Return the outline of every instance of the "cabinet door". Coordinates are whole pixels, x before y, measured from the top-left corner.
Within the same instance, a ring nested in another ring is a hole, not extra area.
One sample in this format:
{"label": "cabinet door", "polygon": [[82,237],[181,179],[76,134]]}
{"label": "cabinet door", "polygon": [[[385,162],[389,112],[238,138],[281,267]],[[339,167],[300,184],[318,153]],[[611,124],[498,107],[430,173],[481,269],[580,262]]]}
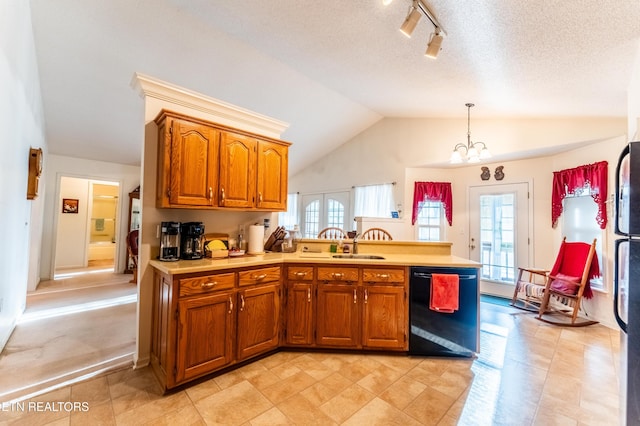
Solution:
{"label": "cabinet door", "polygon": [[280,297],[280,284],[275,284],[246,289],[238,292],[237,359],[241,360],[277,348],[279,344]]}
{"label": "cabinet door", "polygon": [[218,205],[225,207],[255,207],[256,185],[256,146],[257,142],[252,138],[231,132],[223,132],[220,148],[220,178],[219,198]]}
{"label": "cabinet door", "polygon": [[330,284],[318,284],[317,296],[316,343],[323,346],[346,347],[357,347],[359,343],[359,310],[358,291],[356,285],[328,283]]}
{"label": "cabinet door", "polygon": [[232,362],[233,354],[234,307],[235,292],[224,292],[216,295],[191,298],[179,301],[179,320],[178,343],[176,374],[176,382],[187,380],[211,372]]}
{"label": "cabinet door", "polygon": [[312,298],[313,286],[311,282],[294,282],[288,284],[287,296],[286,319],[286,343],[290,345],[313,345],[313,296]]}
{"label": "cabinet door", "polygon": [[286,203],[287,199],[288,177],[288,147],[281,145],[264,141],[259,141],[257,146],[258,148],[257,157],[257,198],[256,207],[261,209],[278,210],[286,211],[287,207]]}
{"label": "cabinet door", "polygon": [[211,206],[217,205],[216,193],[217,183],[217,162],[219,146],[219,131],[204,125],[192,123],[186,120],[174,119],[171,126],[170,179],[169,204],[174,205]]}
{"label": "cabinet door", "polygon": [[371,285],[363,288],[363,325],[362,342],[364,347],[386,349],[404,349],[407,343],[406,336],[406,326],[407,322],[406,311],[406,293],[404,287],[398,286]]}

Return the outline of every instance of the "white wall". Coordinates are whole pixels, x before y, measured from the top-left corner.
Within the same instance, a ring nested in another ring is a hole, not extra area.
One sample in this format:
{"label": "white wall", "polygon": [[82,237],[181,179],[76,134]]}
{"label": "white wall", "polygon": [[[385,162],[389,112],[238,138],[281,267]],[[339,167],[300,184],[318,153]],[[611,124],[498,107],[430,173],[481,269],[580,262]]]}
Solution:
{"label": "white wall", "polygon": [[31,201],[26,199],[29,147],[47,149],[44,133],[44,120],[40,92],[38,71],[32,34],[31,15],[29,2],[18,0],[3,0],[0,4],[0,127],[4,130],[1,142],[2,154],[0,158],[0,222],[2,226],[2,243],[0,247],[0,269],[2,276],[0,283],[0,350],[6,344],[17,319],[24,310],[27,286],[35,286],[38,278],[39,250],[42,233],[42,220],[45,183],[41,179],[38,198]]}
{"label": "white wall", "polygon": [[[60,215],[60,181],[63,176],[116,182],[120,183],[118,223],[120,223],[117,239],[118,243],[116,263],[116,271],[123,272],[126,266],[126,241],[128,217],[128,193],[140,185],[141,167],[134,166],[61,156],[51,154],[47,156],[47,169],[44,177],[49,186],[44,205],[44,232],[41,249],[41,259],[40,278],[49,279],[53,276],[56,247],[56,236],[57,222],[62,218],[70,215]],[[87,226],[85,221],[83,228]],[[133,163],[137,159],[132,159]]]}

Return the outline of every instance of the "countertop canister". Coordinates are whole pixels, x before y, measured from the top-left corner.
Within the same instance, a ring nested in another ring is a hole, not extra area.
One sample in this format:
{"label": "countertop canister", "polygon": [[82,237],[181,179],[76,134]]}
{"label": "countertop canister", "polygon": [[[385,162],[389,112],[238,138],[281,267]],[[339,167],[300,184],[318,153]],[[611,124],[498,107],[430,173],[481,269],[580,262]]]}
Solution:
{"label": "countertop canister", "polygon": [[250,225],[249,230],[248,254],[264,254],[264,225]]}

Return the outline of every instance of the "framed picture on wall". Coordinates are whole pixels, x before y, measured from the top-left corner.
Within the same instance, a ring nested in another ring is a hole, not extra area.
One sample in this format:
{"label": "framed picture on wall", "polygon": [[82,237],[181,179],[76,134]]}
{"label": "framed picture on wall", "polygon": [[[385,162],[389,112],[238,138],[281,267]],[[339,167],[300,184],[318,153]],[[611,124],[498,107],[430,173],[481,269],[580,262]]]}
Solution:
{"label": "framed picture on wall", "polygon": [[78,212],[78,206],[79,200],[77,199],[73,199],[63,198],[62,207],[62,213],[73,213],[77,214]]}

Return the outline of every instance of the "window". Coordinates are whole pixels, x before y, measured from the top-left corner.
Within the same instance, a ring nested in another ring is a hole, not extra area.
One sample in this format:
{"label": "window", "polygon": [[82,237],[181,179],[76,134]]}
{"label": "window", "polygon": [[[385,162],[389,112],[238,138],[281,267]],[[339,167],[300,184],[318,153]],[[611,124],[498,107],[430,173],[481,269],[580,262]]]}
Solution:
{"label": "window", "polygon": [[442,241],[444,238],[444,209],[441,201],[423,201],[419,203],[419,210],[416,223],[417,225],[417,239],[420,241]]}
{"label": "window", "polygon": [[300,225],[300,221],[298,215],[298,193],[291,193],[287,195],[287,212],[280,212],[278,215],[278,224],[288,230],[292,230],[296,224]]}
{"label": "window", "polygon": [[395,210],[395,205],[393,197],[393,184],[382,184],[378,185],[358,186],[354,187],[354,195],[355,199],[354,212],[354,217],[380,217],[387,218],[391,217],[391,212]]}
{"label": "window", "polygon": [[503,193],[505,194],[485,195],[480,196],[480,261],[483,265],[481,269],[481,275],[483,279],[509,283],[515,283],[515,194],[511,193]]}
{"label": "window", "polygon": [[[597,216],[599,207],[594,201],[590,193],[591,191],[587,184],[584,188],[574,191],[574,194],[567,195],[563,201],[563,219],[562,226],[563,234],[567,237],[567,241],[578,241],[590,243],[596,238],[596,253],[601,271],[603,271],[605,263],[602,254],[602,231],[599,225],[593,218]],[[604,285],[602,276],[590,280],[591,287],[595,289],[604,290]]]}

